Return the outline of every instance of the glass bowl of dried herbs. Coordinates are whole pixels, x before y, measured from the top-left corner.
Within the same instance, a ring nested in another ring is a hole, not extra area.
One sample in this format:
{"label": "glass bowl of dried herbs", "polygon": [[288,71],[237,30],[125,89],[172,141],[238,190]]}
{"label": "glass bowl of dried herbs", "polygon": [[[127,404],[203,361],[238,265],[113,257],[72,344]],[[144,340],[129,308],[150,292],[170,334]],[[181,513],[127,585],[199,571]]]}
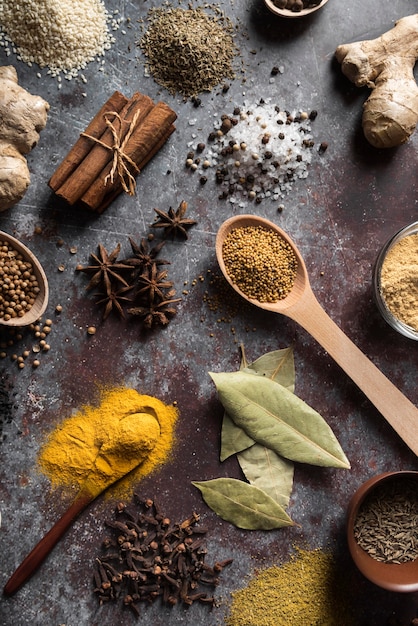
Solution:
{"label": "glass bowl of dried herbs", "polygon": [[48,281],[42,266],[36,256],[23,244],[19,240],[4,232],[0,231],[0,326],[17,327],[29,326],[39,320],[47,307],[49,295]]}
{"label": "glass bowl of dried herbs", "polygon": [[348,510],[347,537],[350,553],[356,565],[365,577],[375,584],[389,591],[409,593],[418,591],[418,527],[416,523],[418,516],[418,471],[395,471],[377,475],[362,484],[351,499]]}
{"label": "glass bowl of dried herbs", "polygon": [[383,246],[378,255],[373,271],[373,294],[376,305],[384,320],[395,330],[404,336],[418,341],[418,222],[414,222],[397,231]]}
{"label": "glass bowl of dried herbs", "polygon": [[265,3],[268,9],[278,16],[286,18],[298,18],[308,16],[322,8],[329,0],[265,0]]}

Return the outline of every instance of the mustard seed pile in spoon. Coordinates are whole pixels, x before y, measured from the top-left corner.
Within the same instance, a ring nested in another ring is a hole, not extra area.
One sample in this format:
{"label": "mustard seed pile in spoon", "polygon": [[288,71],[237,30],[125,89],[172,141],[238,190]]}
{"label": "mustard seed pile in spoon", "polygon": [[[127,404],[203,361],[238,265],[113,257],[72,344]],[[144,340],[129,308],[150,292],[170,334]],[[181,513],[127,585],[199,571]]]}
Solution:
{"label": "mustard seed pile in spoon", "polygon": [[263,302],[276,302],[284,298],[289,294],[293,287],[297,269],[297,259],[291,246],[275,231],[259,226],[248,226],[233,229],[227,236],[223,244],[222,253],[225,266],[228,275],[234,284],[248,297]]}

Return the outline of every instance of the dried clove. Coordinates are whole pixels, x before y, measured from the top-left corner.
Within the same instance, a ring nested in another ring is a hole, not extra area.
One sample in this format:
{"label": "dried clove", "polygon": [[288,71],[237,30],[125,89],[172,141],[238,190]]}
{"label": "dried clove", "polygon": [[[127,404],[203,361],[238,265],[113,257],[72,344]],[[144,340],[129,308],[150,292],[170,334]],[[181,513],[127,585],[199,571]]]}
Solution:
{"label": "dried clove", "polygon": [[215,598],[206,592],[211,586],[214,590],[220,583],[219,575],[225,567],[232,563],[232,559],[216,562],[211,566],[205,562],[207,551],[204,544],[207,528],[199,524],[200,516],[195,512],[180,523],[172,523],[170,519],[162,513],[154,500],[149,499],[143,500],[135,493],[133,503],[139,511],[134,510],[123,503],[118,503],[115,510],[116,519],[106,521],[106,527],[114,536],[107,535],[102,543],[102,554],[96,560],[93,573],[94,589],[100,604],[121,599],[124,606],[128,607],[138,618],[140,614],[139,606],[141,602],[151,604],[159,597],[164,605],[172,607],[181,604],[189,607],[196,601],[212,607],[216,605]]}

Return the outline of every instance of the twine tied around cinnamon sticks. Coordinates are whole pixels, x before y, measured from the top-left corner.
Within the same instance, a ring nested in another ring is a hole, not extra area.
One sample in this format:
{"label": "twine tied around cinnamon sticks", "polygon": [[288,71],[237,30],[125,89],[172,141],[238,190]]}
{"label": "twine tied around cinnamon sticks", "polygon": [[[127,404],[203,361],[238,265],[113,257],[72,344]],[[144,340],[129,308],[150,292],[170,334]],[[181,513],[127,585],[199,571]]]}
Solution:
{"label": "twine tied around cinnamon sticks", "polygon": [[65,157],[48,182],[49,187],[70,205],[76,204],[101,214],[123,190],[132,196],[136,189],[136,176],[143,171],[144,167],[165,143],[175,129],[174,122],[178,115],[164,102],[154,103],[150,97],[136,92],[129,100],[117,90],[100,109]]}
{"label": "twine tied around cinnamon sticks", "polygon": [[[106,176],[103,183],[106,185],[109,179],[113,185],[115,172],[118,175],[124,191],[130,195],[134,195],[136,188],[136,181],[126,164],[125,161],[139,174],[140,170],[135,163],[124,151],[127,144],[134,130],[139,117],[140,111],[138,110],[135,114],[133,120],[127,122],[129,126],[126,135],[121,141],[123,121],[121,117],[116,111],[108,112],[103,115],[106,124],[111,131],[114,140],[114,144],[110,146],[104,143],[99,139],[83,131],[81,135],[97,143],[113,152],[113,159],[111,171]],[[119,121],[120,128],[117,130],[113,122],[115,119]],[[109,119],[113,116],[113,120]]]}

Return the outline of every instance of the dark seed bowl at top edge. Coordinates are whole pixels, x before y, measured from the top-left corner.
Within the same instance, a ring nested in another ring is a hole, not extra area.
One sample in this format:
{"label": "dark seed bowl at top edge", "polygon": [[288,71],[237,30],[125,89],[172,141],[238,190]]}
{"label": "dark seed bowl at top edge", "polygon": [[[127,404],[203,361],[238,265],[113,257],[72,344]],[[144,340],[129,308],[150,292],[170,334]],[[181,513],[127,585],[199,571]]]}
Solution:
{"label": "dark seed bowl at top edge", "polygon": [[379,311],[384,320],[395,330],[404,336],[414,340],[418,341],[418,331],[406,324],[395,316],[386,303],[381,288],[381,273],[383,264],[389,251],[400,241],[408,236],[418,234],[418,221],[406,226],[399,230],[393,235],[388,240],[383,246],[379,253],[373,269],[372,281],[373,283],[373,294],[374,300]]}
{"label": "dark seed bowl at top edge", "polygon": [[375,476],[363,483],[351,498],[348,508],[347,525],[347,540],[350,553],[356,566],[367,579],[378,586],[387,590],[400,593],[409,593],[418,591],[418,559],[406,561],[402,563],[393,563],[377,560],[359,545],[354,533],[355,525],[361,506],[370,495],[387,481],[398,481],[399,486],[404,481],[414,481],[418,490],[418,471],[410,471],[406,470],[383,473]]}
{"label": "dark seed bowl at top edge", "polygon": [[264,0],[267,7],[270,11],[278,16],[291,19],[297,18],[301,18],[310,15],[315,12],[322,8],[329,0],[323,0],[316,5],[309,8],[306,8],[299,11],[294,11],[287,9],[282,9],[274,4],[273,0]]}

